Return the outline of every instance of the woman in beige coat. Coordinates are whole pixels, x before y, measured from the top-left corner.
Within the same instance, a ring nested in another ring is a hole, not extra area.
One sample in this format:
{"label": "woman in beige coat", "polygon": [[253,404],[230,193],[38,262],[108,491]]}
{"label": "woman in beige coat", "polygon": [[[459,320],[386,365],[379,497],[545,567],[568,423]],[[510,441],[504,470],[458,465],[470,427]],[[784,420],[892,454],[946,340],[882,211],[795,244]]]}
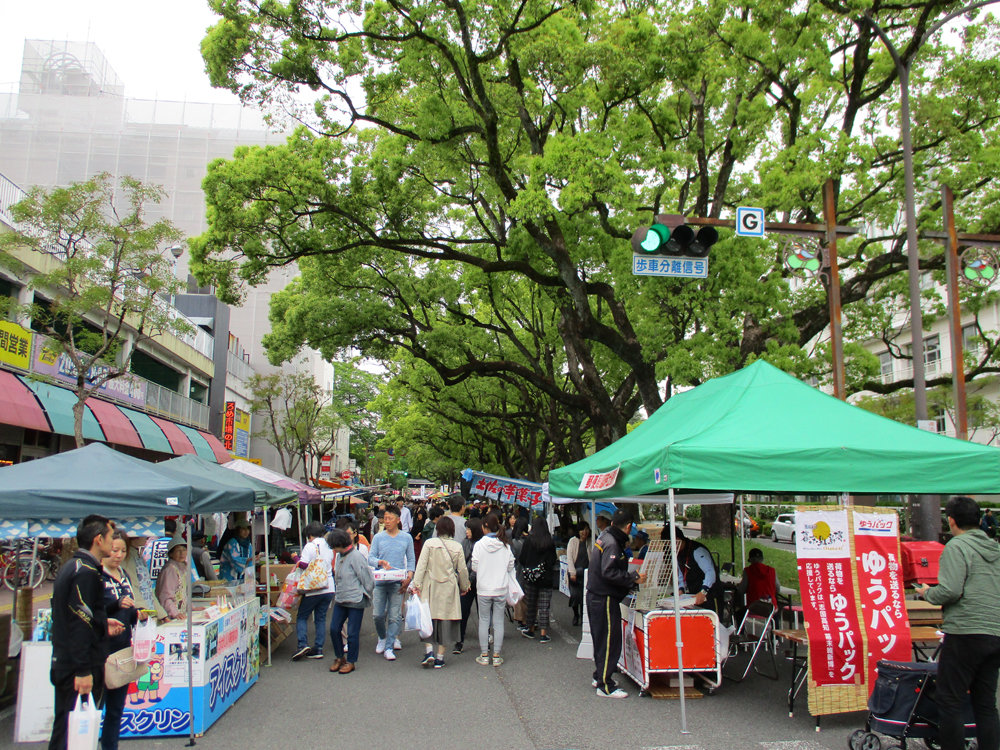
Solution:
{"label": "woman in beige coat", "polygon": [[443,668],[446,644],[456,643],[461,616],[460,596],[470,590],[470,581],[463,550],[460,544],[453,539],[455,528],[453,520],[446,515],[439,518],[436,523],[437,536],[424,542],[410,589],[428,603],[434,627],[431,637],[425,640],[425,654],[421,665],[426,668]]}

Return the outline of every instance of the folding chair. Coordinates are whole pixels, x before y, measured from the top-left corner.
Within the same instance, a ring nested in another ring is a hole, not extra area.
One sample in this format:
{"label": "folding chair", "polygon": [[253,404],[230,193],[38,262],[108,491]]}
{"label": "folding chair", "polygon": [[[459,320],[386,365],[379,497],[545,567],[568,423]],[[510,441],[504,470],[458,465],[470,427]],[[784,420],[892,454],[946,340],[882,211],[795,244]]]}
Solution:
{"label": "folding chair", "polygon": [[[729,654],[730,658],[735,657],[741,652],[751,652],[742,675],[736,678],[724,673],[725,678],[735,682],[741,682],[746,678],[752,668],[756,673],[773,680],[779,679],[773,634],[777,609],[770,600],[762,599],[749,604],[736,631],[730,637],[730,645]],[[756,664],[757,657],[762,652],[770,653],[771,667],[770,672],[761,671]]]}

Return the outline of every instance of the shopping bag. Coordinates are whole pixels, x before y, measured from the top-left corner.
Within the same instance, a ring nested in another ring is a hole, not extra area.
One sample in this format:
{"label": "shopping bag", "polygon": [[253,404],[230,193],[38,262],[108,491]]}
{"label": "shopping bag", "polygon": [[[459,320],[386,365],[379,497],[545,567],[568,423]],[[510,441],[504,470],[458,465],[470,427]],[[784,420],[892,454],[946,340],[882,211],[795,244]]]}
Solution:
{"label": "shopping bag", "polygon": [[512,573],[508,573],[506,599],[507,604],[514,606],[523,598],[524,593],[522,588]]}
{"label": "shopping bag", "polygon": [[309,592],[324,589],[328,586],[329,580],[329,571],[317,549],[317,556],[309,563],[307,568],[303,571],[298,580],[297,588],[299,592]]}
{"label": "shopping bag", "polygon": [[147,617],[147,619],[137,624],[133,632],[132,646],[133,658],[138,663],[146,663],[152,658],[153,646],[156,636],[156,625],[153,617]]}
{"label": "shopping bag", "polygon": [[422,599],[418,599],[420,609],[421,623],[419,632],[421,637],[425,639],[429,638],[433,633],[433,623],[429,603]]}
{"label": "shopping bag", "polygon": [[286,577],[283,589],[276,602],[276,606],[285,609],[290,609],[294,607],[297,591],[297,584],[302,572],[300,568],[295,568]]}
{"label": "shopping bag", "polygon": [[418,631],[421,629],[422,619],[420,600],[416,594],[411,594],[406,604],[404,626],[404,631]]}
{"label": "shopping bag", "polygon": [[96,750],[100,735],[101,713],[97,708],[91,694],[85,696],[78,694],[75,707],[68,715],[67,744],[67,750]]}

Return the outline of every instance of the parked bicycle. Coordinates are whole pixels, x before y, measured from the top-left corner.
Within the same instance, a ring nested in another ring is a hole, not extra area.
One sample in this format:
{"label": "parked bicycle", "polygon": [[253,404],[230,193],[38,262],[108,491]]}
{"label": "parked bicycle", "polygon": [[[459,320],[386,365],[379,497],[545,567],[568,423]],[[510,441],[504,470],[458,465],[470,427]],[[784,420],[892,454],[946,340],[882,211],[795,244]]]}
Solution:
{"label": "parked bicycle", "polygon": [[10,591],[16,588],[36,588],[45,580],[54,580],[61,563],[58,552],[53,544],[38,547],[34,562],[32,558],[32,549],[30,544],[20,546],[8,544],[0,547],[0,578]]}

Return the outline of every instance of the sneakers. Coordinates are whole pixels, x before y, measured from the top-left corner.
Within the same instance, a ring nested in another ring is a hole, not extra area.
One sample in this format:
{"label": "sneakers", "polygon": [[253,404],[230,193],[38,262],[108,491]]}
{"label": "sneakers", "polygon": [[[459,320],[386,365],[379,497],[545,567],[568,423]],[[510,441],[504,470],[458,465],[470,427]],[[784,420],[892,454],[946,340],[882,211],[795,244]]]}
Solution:
{"label": "sneakers", "polygon": [[324,657],[323,652],[319,650],[312,649],[312,653],[308,654],[306,658],[313,659],[323,659]]}
{"label": "sneakers", "polygon": [[394,641],[393,647],[392,647],[394,651],[397,651],[402,650],[403,646],[398,638],[397,637]]}
{"label": "sneakers", "polygon": [[548,643],[551,641],[551,637],[549,635],[545,634],[546,635],[541,635],[538,640],[539,643]]}
{"label": "sneakers", "polygon": [[426,652],[420,664],[425,668],[429,668],[434,666],[436,660],[433,652]]}
{"label": "sneakers", "polygon": [[483,653],[475,658],[476,663],[485,666],[489,666],[489,659],[488,654]]}
{"label": "sneakers", "polygon": [[384,658],[388,661],[395,661],[396,659],[393,649],[387,647],[384,651]]}
{"label": "sneakers", "polygon": [[501,656],[497,654],[493,656],[493,666],[496,667],[500,666],[503,662],[503,660]]}
{"label": "sneakers", "polygon": [[381,654],[385,651],[386,647],[386,639],[379,639],[376,646],[375,651],[376,654]]}
{"label": "sneakers", "polygon": [[433,664],[434,669],[440,669],[444,667],[445,663],[443,658],[435,658]]}
{"label": "sneakers", "polygon": [[464,643],[460,641],[455,644],[452,651],[453,654],[462,654],[464,647]]}
{"label": "sneakers", "polygon": [[596,695],[603,698],[624,699],[628,697],[628,693],[620,688],[616,688],[613,692],[608,693],[599,688],[596,691]]}
{"label": "sneakers", "polygon": [[299,649],[292,657],[292,661],[298,661],[302,659],[312,655],[314,652],[312,648],[306,646]]}
{"label": "sneakers", "polygon": [[591,687],[593,688],[597,688],[598,686],[598,681],[595,679],[594,678],[591,682]]}
{"label": "sneakers", "polygon": [[531,639],[535,639],[535,633],[531,630],[525,629],[521,631],[521,635],[526,638]]}

